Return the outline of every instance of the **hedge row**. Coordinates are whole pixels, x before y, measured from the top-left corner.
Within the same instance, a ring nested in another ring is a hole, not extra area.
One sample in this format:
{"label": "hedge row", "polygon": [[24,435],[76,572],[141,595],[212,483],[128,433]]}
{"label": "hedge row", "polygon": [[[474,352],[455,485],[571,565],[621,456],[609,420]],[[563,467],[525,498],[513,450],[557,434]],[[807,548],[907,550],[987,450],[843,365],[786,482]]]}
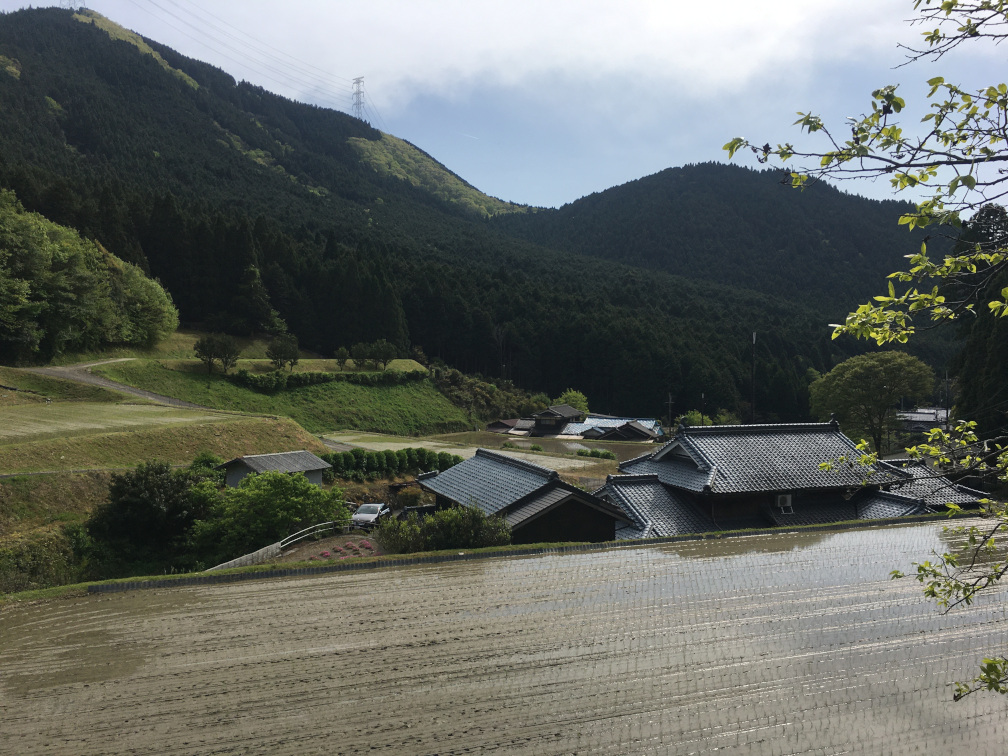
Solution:
{"label": "hedge row", "polygon": [[387,476],[436,470],[441,472],[463,461],[462,457],[445,452],[434,452],[427,449],[413,447],[399,450],[369,451],[359,448],[355,448],[347,452],[337,452],[320,455],[322,459],[332,465],[333,475],[338,478],[350,479],[365,476]]}
{"label": "hedge row", "polygon": [[610,450],[602,449],[578,449],[576,453],[580,456],[603,459],[616,460],[617,458],[616,454]]}
{"label": "hedge row", "polygon": [[263,374],[253,374],[243,368],[226,377],[234,384],[263,393],[271,394],[279,391],[330,382],[345,382],[369,387],[399,385],[419,381],[427,377],[426,371],[385,371],[377,373],[339,373],[314,371],[298,372],[287,372],[276,370]]}

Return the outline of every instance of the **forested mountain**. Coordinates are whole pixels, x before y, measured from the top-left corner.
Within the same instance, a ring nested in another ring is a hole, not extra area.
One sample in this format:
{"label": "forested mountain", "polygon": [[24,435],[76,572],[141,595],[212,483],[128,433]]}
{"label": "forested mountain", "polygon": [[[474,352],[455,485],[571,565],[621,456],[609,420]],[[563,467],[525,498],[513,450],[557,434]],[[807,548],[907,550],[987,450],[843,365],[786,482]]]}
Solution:
{"label": "forested mountain", "polygon": [[673,413],[703,405],[748,414],[751,332],[757,329],[756,406],[759,419],[801,419],[807,414],[807,370],[826,370],[857,346],[830,341],[827,323],[845,312],[910,250],[908,233],[882,251],[875,240],[893,238],[897,207],[853,199],[836,192],[779,192],[770,175],[714,165],[676,169],[553,211],[522,208],[484,196],[417,149],[343,113],[292,102],[125,31],[94,13],[38,9],[0,15],[0,188],[13,189],[26,208],[70,227],[155,276],[171,294],[183,322],[242,333],[287,326],[305,346],[323,352],[384,337],[404,349],[417,347],[464,370],[512,379],[524,388],[556,395],[571,385],[585,392],[596,411],[663,415],[671,393]]}
{"label": "forested mountain", "polygon": [[494,223],[512,234],[546,246],[736,287],[748,288],[788,300],[828,307],[833,318],[840,318],[877,291],[886,275],[902,266],[904,256],[918,251],[923,236],[896,224],[900,216],[914,207],[909,202],[880,202],[845,194],[827,184],[811,184],[801,192],[791,189],[790,175],[777,170],[754,171],[736,166],[710,163],[669,169],[581,199],[556,210],[499,217]]}

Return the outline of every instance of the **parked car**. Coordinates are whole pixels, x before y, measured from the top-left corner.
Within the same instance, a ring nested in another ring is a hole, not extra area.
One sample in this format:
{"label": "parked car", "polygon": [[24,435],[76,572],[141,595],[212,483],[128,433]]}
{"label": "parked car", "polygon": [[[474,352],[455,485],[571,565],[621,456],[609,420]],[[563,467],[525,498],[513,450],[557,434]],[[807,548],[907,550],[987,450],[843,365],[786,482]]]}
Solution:
{"label": "parked car", "polygon": [[360,505],[351,517],[351,524],[355,527],[366,529],[370,529],[381,519],[388,516],[391,512],[390,506],[386,503],[366,503]]}

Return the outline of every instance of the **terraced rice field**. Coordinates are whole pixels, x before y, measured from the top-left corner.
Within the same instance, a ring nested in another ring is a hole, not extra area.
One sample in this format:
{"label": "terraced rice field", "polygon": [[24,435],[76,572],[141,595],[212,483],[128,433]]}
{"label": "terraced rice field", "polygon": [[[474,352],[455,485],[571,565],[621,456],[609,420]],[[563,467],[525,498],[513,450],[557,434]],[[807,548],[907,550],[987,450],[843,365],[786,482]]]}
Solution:
{"label": "terraced rice field", "polygon": [[190,422],[221,421],[221,414],[142,404],[122,404],[79,402],[57,402],[50,404],[35,404],[17,405],[0,409],[0,444],[71,436]]}
{"label": "terraced rice field", "polygon": [[953,705],[949,683],[972,675],[984,653],[1003,652],[1007,626],[1005,594],[987,595],[971,609],[944,617],[922,598],[917,582],[888,580],[888,572],[943,546],[941,523],[870,530],[756,537],[571,554],[449,563],[234,584],[130,592],[6,608],[0,614],[0,751],[16,753],[269,754],[320,753],[683,754],[1004,753],[1008,747],[1008,706],[1002,697],[980,694]]}

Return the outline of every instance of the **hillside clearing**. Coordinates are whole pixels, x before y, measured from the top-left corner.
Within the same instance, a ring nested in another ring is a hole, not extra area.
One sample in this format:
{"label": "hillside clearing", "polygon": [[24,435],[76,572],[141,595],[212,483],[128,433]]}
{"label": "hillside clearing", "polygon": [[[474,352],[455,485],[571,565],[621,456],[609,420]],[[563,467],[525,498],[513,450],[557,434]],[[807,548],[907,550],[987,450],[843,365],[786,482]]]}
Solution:
{"label": "hillside clearing", "polygon": [[196,404],[226,410],[288,416],[313,433],[351,428],[380,432],[420,435],[466,429],[471,426],[464,413],[438,392],[429,379],[391,386],[361,386],[343,382],[326,383],[269,394],[263,394],[231,383],[219,373],[208,374],[197,360],[156,361],[150,360],[135,360],[130,362],[112,363],[94,368],[94,372],[115,381]]}

